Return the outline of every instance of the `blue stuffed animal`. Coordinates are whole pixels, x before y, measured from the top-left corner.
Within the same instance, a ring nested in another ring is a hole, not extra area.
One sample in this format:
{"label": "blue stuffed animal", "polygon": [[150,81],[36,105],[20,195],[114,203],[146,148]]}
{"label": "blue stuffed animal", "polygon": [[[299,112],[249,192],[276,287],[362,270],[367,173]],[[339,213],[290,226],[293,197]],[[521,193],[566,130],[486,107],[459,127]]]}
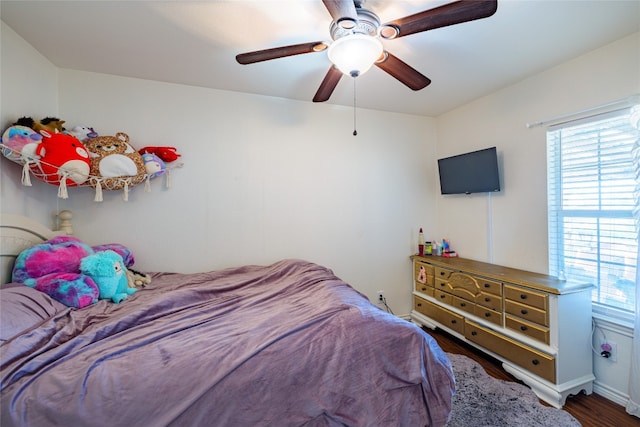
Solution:
{"label": "blue stuffed animal", "polygon": [[99,299],[110,299],[115,303],[120,303],[130,295],[134,294],[137,290],[136,288],[129,288],[125,265],[122,257],[117,253],[111,250],[107,250],[102,252],[97,252],[82,259],[80,265],[80,269],[82,273],[92,278],[97,285],[99,290]]}

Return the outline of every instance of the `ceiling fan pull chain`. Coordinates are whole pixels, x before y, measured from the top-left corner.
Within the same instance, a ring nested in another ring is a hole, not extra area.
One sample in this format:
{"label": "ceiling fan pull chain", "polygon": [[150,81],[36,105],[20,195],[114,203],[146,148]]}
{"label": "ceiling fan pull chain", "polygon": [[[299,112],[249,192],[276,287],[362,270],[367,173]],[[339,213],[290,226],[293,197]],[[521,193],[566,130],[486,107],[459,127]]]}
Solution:
{"label": "ceiling fan pull chain", "polygon": [[354,95],[353,104],[353,111],[354,117],[353,115],[354,123],[354,127],[353,136],[357,136],[356,123],[356,79],[357,78],[353,77],[353,91]]}

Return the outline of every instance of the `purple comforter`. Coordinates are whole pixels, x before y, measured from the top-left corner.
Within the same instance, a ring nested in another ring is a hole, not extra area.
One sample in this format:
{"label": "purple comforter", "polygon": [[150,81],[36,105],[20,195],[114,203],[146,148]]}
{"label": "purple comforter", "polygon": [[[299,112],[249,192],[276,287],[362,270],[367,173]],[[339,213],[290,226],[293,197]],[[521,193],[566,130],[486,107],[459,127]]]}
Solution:
{"label": "purple comforter", "polygon": [[451,408],[454,380],[449,361],[435,341],[415,325],[383,312],[326,268],[300,260],[285,260],[267,267],[251,266],[197,274],[154,273],[152,284],[118,305],[104,301],[80,310],[66,309],[35,328],[0,345],[1,426],[263,426],[411,426],[444,425]]}

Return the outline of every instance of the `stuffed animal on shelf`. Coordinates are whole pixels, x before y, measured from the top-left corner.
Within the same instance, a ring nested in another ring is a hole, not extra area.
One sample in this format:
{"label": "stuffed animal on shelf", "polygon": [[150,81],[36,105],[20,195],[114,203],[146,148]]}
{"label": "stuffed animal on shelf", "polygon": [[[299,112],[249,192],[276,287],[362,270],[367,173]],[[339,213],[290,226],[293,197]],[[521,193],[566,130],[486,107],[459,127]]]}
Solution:
{"label": "stuffed animal on shelf", "polygon": [[33,128],[38,132],[44,130],[53,133],[61,133],[65,131],[64,125],[65,121],[55,117],[46,117],[39,122],[35,122]]}
{"label": "stuffed animal on shelf", "polygon": [[100,136],[88,139],[85,144],[90,154],[91,160],[91,175],[100,180],[100,184],[111,190],[115,190],[138,184],[144,180],[146,171],[144,163],[141,156],[129,143],[129,135],[119,132],[114,136]]}
{"label": "stuffed animal on shelf", "polygon": [[36,177],[51,184],[61,184],[63,180],[66,186],[75,186],[85,183],[89,177],[90,169],[89,154],[83,143],[76,138],[70,135],[62,133],[56,133],[52,134],[46,131],[40,131],[43,137],[41,142],[37,146],[34,153],[39,157],[35,164],[31,166],[31,170]]}
{"label": "stuffed animal on shelf", "polygon": [[33,119],[34,118],[24,116],[17,120],[13,125],[19,125],[28,127],[32,129],[37,132],[44,130],[51,133],[61,133],[65,131],[64,125],[65,121],[55,117],[46,117],[38,122]]}
{"label": "stuffed animal on shelf", "polygon": [[97,132],[91,127],[76,126],[68,133],[70,134],[78,139],[83,142],[91,138],[94,138],[99,136]]}
{"label": "stuffed animal on shelf", "polygon": [[29,127],[18,125],[14,125],[7,128],[3,134],[2,139],[2,152],[4,156],[13,161],[19,163],[23,163],[28,158],[34,159],[36,147],[42,141],[42,136]]}
{"label": "stuffed animal on shelf", "polygon": [[99,299],[109,299],[115,303],[119,303],[126,299],[129,295],[133,295],[137,290],[136,288],[130,288],[128,282],[126,271],[122,257],[114,251],[106,250],[86,257],[81,260],[80,267],[80,271],[94,280],[98,286],[99,292]]}
{"label": "stuffed animal on shelf", "polygon": [[139,153],[142,154],[148,153],[157,155],[160,159],[167,163],[172,162],[178,159],[181,155],[177,153],[177,149],[175,147],[163,146],[158,147],[154,146],[148,146],[139,150]]}
{"label": "stuffed animal on shelf", "polygon": [[[19,254],[15,262],[12,277],[12,282],[21,283],[46,293],[61,303],[71,307],[82,308],[94,303],[101,299],[108,299],[117,303],[136,292],[130,291],[125,259],[119,253],[123,253],[129,262],[133,263],[133,256],[127,248],[119,244],[108,244],[91,247],[73,236],[59,236],[26,249]],[[123,285],[128,289],[122,290]]]}
{"label": "stuffed animal on shelf", "polygon": [[145,153],[141,155],[145,166],[146,173],[151,177],[155,177],[161,175],[165,172],[166,168],[165,162],[156,155],[151,153]]}

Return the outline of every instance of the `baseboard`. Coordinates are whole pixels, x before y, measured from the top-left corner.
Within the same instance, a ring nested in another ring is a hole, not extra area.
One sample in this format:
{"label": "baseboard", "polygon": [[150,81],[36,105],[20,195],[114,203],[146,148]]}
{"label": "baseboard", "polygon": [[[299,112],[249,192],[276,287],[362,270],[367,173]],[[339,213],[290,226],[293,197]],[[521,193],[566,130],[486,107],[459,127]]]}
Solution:
{"label": "baseboard", "polygon": [[593,392],[606,398],[611,401],[624,407],[627,403],[629,399],[629,396],[611,387],[596,380],[593,384]]}

